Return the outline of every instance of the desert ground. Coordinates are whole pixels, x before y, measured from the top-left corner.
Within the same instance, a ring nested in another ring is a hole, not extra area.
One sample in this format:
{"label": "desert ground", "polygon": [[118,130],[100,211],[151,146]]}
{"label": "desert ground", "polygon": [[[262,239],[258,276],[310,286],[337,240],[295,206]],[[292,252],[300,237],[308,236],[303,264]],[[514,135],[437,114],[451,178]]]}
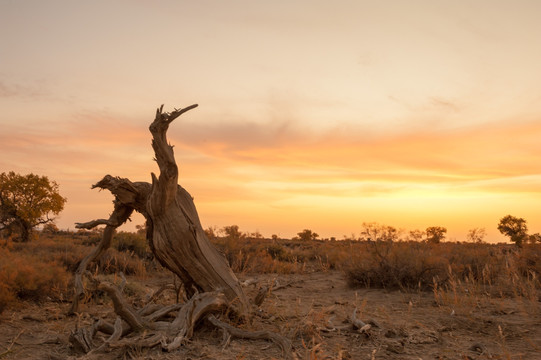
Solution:
{"label": "desert ground", "polygon": [[[301,359],[541,359],[541,302],[537,299],[498,297],[488,293],[469,296],[467,289],[420,291],[406,291],[350,287],[343,272],[335,270],[320,270],[294,274],[239,274],[239,280],[253,283],[245,288],[249,296],[254,296],[259,285],[274,285],[275,290],[271,292],[249,322],[241,326],[251,329],[266,329],[284,335],[292,341],[294,349],[293,357]],[[169,353],[156,349],[124,348],[94,357],[85,357],[70,346],[69,335],[78,322],[81,326],[92,322],[92,316],[115,317],[109,300],[104,297],[87,302],[78,318],[65,316],[70,303],[46,301],[40,304],[25,302],[3,312],[0,316],[0,359],[66,359],[70,358],[123,359],[281,359],[286,357],[278,346],[265,340],[224,339],[221,332],[203,321],[197,328],[193,338],[176,351]],[[171,281],[171,277],[165,273],[157,273],[142,279],[138,277],[128,277],[128,285],[135,300],[156,291],[161,285]],[[355,310],[355,317],[370,325],[368,329],[356,329],[349,320]],[[175,291],[165,291],[161,301],[175,301]]]}

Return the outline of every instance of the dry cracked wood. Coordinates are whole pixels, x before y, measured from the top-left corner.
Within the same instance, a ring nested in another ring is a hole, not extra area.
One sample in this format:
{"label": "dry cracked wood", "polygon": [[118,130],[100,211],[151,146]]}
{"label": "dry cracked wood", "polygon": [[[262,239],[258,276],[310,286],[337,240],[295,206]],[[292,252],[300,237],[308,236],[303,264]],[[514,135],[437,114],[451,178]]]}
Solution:
{"label": "dry cracked wood", "polygon": [[[202,227],[192,198],[188,192],[178,184],[178,170],[172,146],[168,144],[166,133],[172,121],[182,114],[198,106],[193,105],[183,109],[176,109],[170,113],[163,113],[163,104],[156,112],[155,118],[149,128],[152,135],[152,145],[160,171],[159,176],[152,174],[152,183],[142,182],[133,182],[128,179],[108,175],[91,187],[109,190],[114,196],[114,210],[108,219],[100,219],[77,224],[77,228],[90,229],[105,224],[102,240],[94,250],[82,260],[75,274],[75,290],[70,314],[79,313],[79,304],[84,295],[83,276],[87,275],[94,291],[101,290],[111,298],[117,317],[114,324],[98,318],[90,327],[84,328],[77,327],[70,335],[70,341],[74,347],[90,357],[113,348],[127,346],[150,347],[161,345],[164,351],[175,350],[191,337],[197,324],[206,317],[210,323],[233,335],[244,338],[264,338],[276,342],[289,357],[292,345],[288,339],[270,332],[254,332],[239,330],[214,316],[227,309],[242,317],[246,316],[251,308],[240,284],[224,257],[212,246]],[[87,270],[89,264],[100,257],[111,245],[115,229],[127,221],[134,210],[141,213],[147,221],[147,239],[152,252],[162,265],[174,273],[182,281],[188,300],[185,304],[175,304],[164,306],[147,303],[142,309],[136,309],[124,299],[121,289],[108,282],[101,282],[90,275]],[[99,332],[110,335],[108,339],[96,346],[95,335]],[[174,320],[169,321],[173,312],[177,312]]]}
{"label": "dry cracked wood", "polygon": [[255,331],[249,331],[237,328],[230,325],[219,320],[215,316],[210,315],[207,320],[217,327],[221,328],[225,333],[235,337],[246,339],[262,339],[269,340],[277,344],[281,348],[283,353],[287,358],[291,358],[293,356],[292,345],[290,341],[286,338],[278,334],[268,331],[263,330]]}
{"label": "dry cracked wood", "polygon": [[160,171],[159,178],[152,173],[152,184],[144,182],[132,182],[128,179],[107,175],[92,187],[109,190],[115,197],[114,210],[109,219],[101,219],[77,224],[78,228],[90,229],[100,225],[106,225],[102,240],[96,249],[81,262],[76,272],[75,281],[75,292],[70,313],[74,315],[79,309],[79,301],[84,295],[82,276],[90,263],[100,257],[110,245],[114,230],[128,220],[134,210],[142,214],[147,219],[147,237],[151,250],[162,265],[177,275],[183,283],[188,298],[198,292],[222,291],[230,303],[236,303],[237,311],[244,314],[250,308],[243,290],[224,257],[212,246],[202,227],[191,195],[178,184],[178,167],[176,163],[172,146],[168,144],[166,133],[172,121],[182,114],[196,107],[192,105],[183,109],[176,109],[170,113],[165,113],[162,106],[156,110],[156,117],[149,127],[152,137],[152,145]]}
{"label": "dry cracked wood", "polygon": [[151,246],[154,254],[164,266],[179,276],[185,286],[188,296],[193,295],[193,288],[204,291],[212,291],[219,290],[223,291],[229,301],[235,301],[242,312],[248,311],[248,302],[238,280],[230,268],[226,260],[210,243],[200,223],[193,200],[189,193],[178,185],[178,168],[174,157],[173,148],[167,143],[166,132],[171,122],[182,113],[197,106],[193,105],[184,109],[176,110],[169,114],[162,112],[162,108],[158,109],[155,120],[149,127],[153,137],[152,144],[160,170],[159,178],[152,174],[152,187],[147,207],[152,224]]}
{"label": "dry cracked wood", "polygon": [[[228,302],[224,294],[219,292],[208,292],[194,295],[189,301],[182,305],[176,304],[165,306],[148,307],[138,310],[134,308],[126,301],[118,288],[111,283],[103,282],[93,278],[87,274],[96,288],[105,291],[112,300],[117,317],[114,324],[109,323],[101,319],[96,321],[90,326],[86,328],[77,327],[75,331],[71,332],[69,339],[72,346],[80,352],[85,353],[87,357],[121,347],[137,347],[141,348],[161,345],[162,349],[169,352],[177,349],[193,336],[195,328],[203,319],[207,319],[209,323],[221,329],[230,336],[246,339],[265,339],[276,343],[282,350],[286,358],[293,356],[292,346],[290,340],[278,334],[268,331],[256,331],[242,330],[218,319],[215,315],[227,309]],[[100,344],[94,343],[97,332],[102,332],[111,336]],[[177,312],[172,321],[165,320],[165,316]]]}

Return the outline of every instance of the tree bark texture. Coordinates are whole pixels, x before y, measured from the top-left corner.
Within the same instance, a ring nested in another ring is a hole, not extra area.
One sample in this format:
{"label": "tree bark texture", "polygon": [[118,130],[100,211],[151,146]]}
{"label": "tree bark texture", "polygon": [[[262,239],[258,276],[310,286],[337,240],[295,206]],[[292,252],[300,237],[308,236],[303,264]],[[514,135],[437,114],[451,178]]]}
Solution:
{"label": "tree bark texture", "polygon": [[[273,341],[282,348],[285,358],[291,358],[294,354],[289,340],[280,335],[265,331],[238,330],[214,316],[231,309],[241,318],[246,318],[251,309],[240,283],[230,268],[224,256],[213,247],[202,227],[192,198],[188,192],[178,184],[178,170],[172,146],[168,144],[166,134],[171,122],[185,112],[198,106],[193,105],[183,109],[176,109],[170,113],[163,113],[163,105],[156,112],[156,116],[150,127],[153,148],[160,172],[158,177],[152,173],[152,183],[142,182],[133,182],[128,179],[107,175],[92,187],[109,190],[114,196],[114,210],[108,219],[99,219],[77,224],[78,228],[91,229],[99,225],[105,225],[103,236],[99,245],[81,261],[75,275],[75,292],[70,313],[78,313],[79,301],[84,297],[83,274],[94,291],[103,291],[111,298],[117,318],[113,324],[102,319],[97,320],[92,326],[85,328],[77,327],[70,335],[69,340],[73,347],[91,357],[119,347],[134,346],[141,348],[161,345],[164,351],[176,350],[192,337],[195,327],[204,319],[223,330],[226,335],[250,339],[267,339]],[[138,309],[126,301],[122,294],[122,288],[93,277],[87,270],[88,265],[102,255],[111,245],[115,230],[128,220],[133,211],[140,212],[147,220],[147,239],[152,252],[162,265],[178,276],[183,283],[188,300],[184,304],[160,305],[151,303],[163,290],[158,290],[144,307]],[[98,331],[111,336],[100,344],[95,342]],[[173,321],[168,321],[170,313],[177,313]]]}
{"label": "tree bark texture", "polygon": [[147,221],[147,237],[151,250],[162,265],[177,275],[183,281],[188,297],[200,292],[222,291],[229,303],[234,305],[241,315],[249,309],[247,300],[237,278],[230,268],[224,256],[215,249],[208,239],[202,227],[191,195],[178,184],[178,167],[176,163],[172,146],[168,144],[166,134],[171,122],[185,112],[198,106],[192,105],[183,109],[176,109],[170,113],[163,113],[163,104],[156,112],[156,116],[150,127],[153,148],[160,172],[159,177],[152,173],[152,184],[144,182],[132,182],[127,179],[107,175],[92,187],[109,190],[115,197],[114,210],[109,219],[100,219],[76,225],[80,228],[90,229],[98,225],[106,225],[102,242],[97,248],[82,261],[76,273],[76,292],[71,312],[76,312],[79,300],[83,294],[81,278],[89,263],[99,257],[110,245],[114,230],[126,221],[134,210],[144,215]]}
{"label": "tree bark texture", "polygon": [[224,256],[219,253],[210,243],[201,225],[192,197],[185,189],[178,185],[178,169],[174,156],[173,147],[167,143],[166,133],[171,122],[183,113],[196,107],[196,104],[186,108],[167,113],[162,112],[163,106],[157,110],[155,119],[150,126],[150,131],[152,135],[152,145],[160,171],[159,179],[152,173],[152,186],[146,208],[148,212],[148,216],[152,222],[152,233],[150,238],[152,250],[158,260],[167,268],[177,275],[184,283],[188,294],[192,295],[197,291],[209,292],[218,290],[223,292],[229,301],[236,302],[242,313],[247,310],[247,300],[238,280],[230,268]]}

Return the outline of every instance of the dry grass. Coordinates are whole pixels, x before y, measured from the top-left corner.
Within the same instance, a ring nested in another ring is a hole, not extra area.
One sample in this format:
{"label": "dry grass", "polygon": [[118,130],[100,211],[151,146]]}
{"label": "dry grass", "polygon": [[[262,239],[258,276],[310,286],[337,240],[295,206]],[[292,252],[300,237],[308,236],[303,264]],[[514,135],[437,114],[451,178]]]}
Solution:
{"label": "dry grass", "polygon": [[449,285],[455,282],[467,282],[483,288],[497,286],[522,292],[519,288],[540,288],[539,276],[541,272],[541,244],[530,245],[520,249],[511,246],[503,245],[460,243],[448,243],[436,244],[412,242],[362,242],[355,245],[350,261],[344,269],[352,286],[370,287],[409,290],[416,289],[428,290],[436,286],[440,287]]}
{"label": "dry grass", "polygon": [[42,301],[48,299],[63,301],[66,298],[68,283],[71,277],[65,269],[55,261],[42,260],[39,256],[27,253],[16,253],[4,248],[0,250],[0,257],[2,261],[0,264],[0,313],[6,308],[15,304],[18,299],[23,300]]}
{"label": "dry grass", "polygon": [[[499,245],[445,242],[438,244],[398,241],[310,241],[223,236],[210,239],[226,257],[241,280],[256,280],[253,286],[246,287],[247,296],[252,299],[258,292],[258,285],[279,283],[283,287],[269,292],[256,317],[241,326],[256,330],[264,329],[282,334],[292,341],[299,357],[303,359],[351,359],[356,358],[393,359],[411,355],[433,358],[517,359],[530,357],[539,351],[537,320],[541,314],[540,300],[541,244],[525,245],[521,250],[513,245]],[[17,325],[4,323],[4,344],[11,344],[23,328],[33,326],[35,334],[45,334],[45,328],[65,334],[73,327],[73,320],[61,318],[57,315],[69,304],[48,303],[47,298],[57,302],[69,299],[71,274],[83,256],[89,253],[101,237],[98,232],[46,235],[31,243],[0,243],[0,307],[15,307],[19,300],[30,300],[14,312],[6,311],[3,318],[14,320]],[[130,274],[124,293],[135,305],[173,277],[149,259],[144,238],[138,234],[120,233],[115,238],[113,246],[92,268],[113,283],[120,283],[122,278],[113,274],[120,271]],[[220,333],[202,326],[197,337],[176,354],[166,354],[157,349],[145,351],[130,349],[139,358],[280,358],[279,349],[265,342],[231,341],[225,347]],[[350,327],[348,320],[355,308],[358,319],[368,322],[372,319],[378,324],[367,334]],[[100,312],[110,303],[108,297],[98,294],[85,300],[88,311]],[[43,345],[66,356],[72,354],[66,342]],[[178,301],[176,288],[162,293],[160,301],[166,303]],[[42,323],[29,321],[38,307],[31,302],[40,303]],[[13,349],[26,356],[26,347],[14,345]],[[30,342],[30,336],[23,332],[21,341]],[[119,358],[115,352],[107,358]]]}
{"label": "dry grass", "polygon": [[[68,233],[52,235],[43,234],[37,239],[29,243],[18,243],[4,238],[0,244],[0,307],[0,313],[5,309],[16,304],[17,300],[28,300],[39,302],[48,299],[59,301],[63,301],[70,298],[71,287],[69,285],[73,277],[73,273],[82,259],[92,251],[92,247],[100,238],[100,234],[92,232],[84,233]],[[113,245],[94,265],[94,270],[104,274],[113,274],[121,272],[127,275],[145,276],[148,269],[155,269],[160,267],[147,255],[144,237],[133,234],[120,233]]]}
{"label": "dry grass", "polygon": [[[495,245],[475,243],[450,243],[432,244],[424,242],[402,241],[310,241],[240,237],[221,237],[211,236],[211,240],[228,260],[234,272],[248,274],[258,273],[297,274],[333,270],[340,270],[345,273],[350,286],[393,289],[409,291],[434,291],[436,299],[440,304],[449,304],[452,298],[466,297],[484,293],[507,297],[522,298],[537,302],[540,287],[541,261],[541,244],[527,245],[520,249],[510,245]],[[68,298],[70,276],[81,260],[101,238],[101,233],[93,232],[64,233],[52,235],[44,234],[37,240],[30,243],[14,243],[4,239],[0,249],[3,260],[0,264],[0,310],[14,303],[16,299],[40,300],[47,298],[62,300]],[[113,245],[91,269],[104,274],[122,273],[143,277],[149,272],[162,271],[161,267],[153,260],[143,235],[122,232],[115,235]]]}

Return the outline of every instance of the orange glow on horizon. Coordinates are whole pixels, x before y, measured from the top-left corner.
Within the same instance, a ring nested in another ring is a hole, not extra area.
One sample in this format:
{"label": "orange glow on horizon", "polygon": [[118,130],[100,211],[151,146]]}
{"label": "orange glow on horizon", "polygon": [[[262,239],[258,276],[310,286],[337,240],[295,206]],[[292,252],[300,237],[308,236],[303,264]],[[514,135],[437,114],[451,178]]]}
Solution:
{"label": "orange glow on horizon", "polygon": [[[0,76],[1,129],[0,134],[0,172],[36,173],[57,181],[68,202],[57,223],[61,228],[74,228],[74,223],[104,217],[111,212],[111,194],[89,189],[107,173],[137,181],[150,181],[150,173],[156,171],[148,129],[156,107],[165,104],[165,111],[199,102],[200,106],[174,121],[168,133],[180,170],[179,182],[194,196],[204,226],[239,225],[241,230],[290,237],[307,227],[324,237],[359,234],[363,222],[376,222],[410,230],[436,226],[447,226],[449,239],[464,240],[470,228],[486,227],[488,241],[506,241],[496,230],[498,219],[508,214],[525,218],[532,233],[541,231],[541,100],[541,44],[536,37],[541,31],[541,2],[518,0],[514,2],[396,2],[392,5],[343,0],[335,4],[320,0],[283,3],[244,1],[238,4],[193,2],[146,3],[59,1],[57,8],[38,1],[0,3],[0,26],[0,47],[12,50],[3,54]],[[144,220],[136,216],[125,228],[132,229]]]}

